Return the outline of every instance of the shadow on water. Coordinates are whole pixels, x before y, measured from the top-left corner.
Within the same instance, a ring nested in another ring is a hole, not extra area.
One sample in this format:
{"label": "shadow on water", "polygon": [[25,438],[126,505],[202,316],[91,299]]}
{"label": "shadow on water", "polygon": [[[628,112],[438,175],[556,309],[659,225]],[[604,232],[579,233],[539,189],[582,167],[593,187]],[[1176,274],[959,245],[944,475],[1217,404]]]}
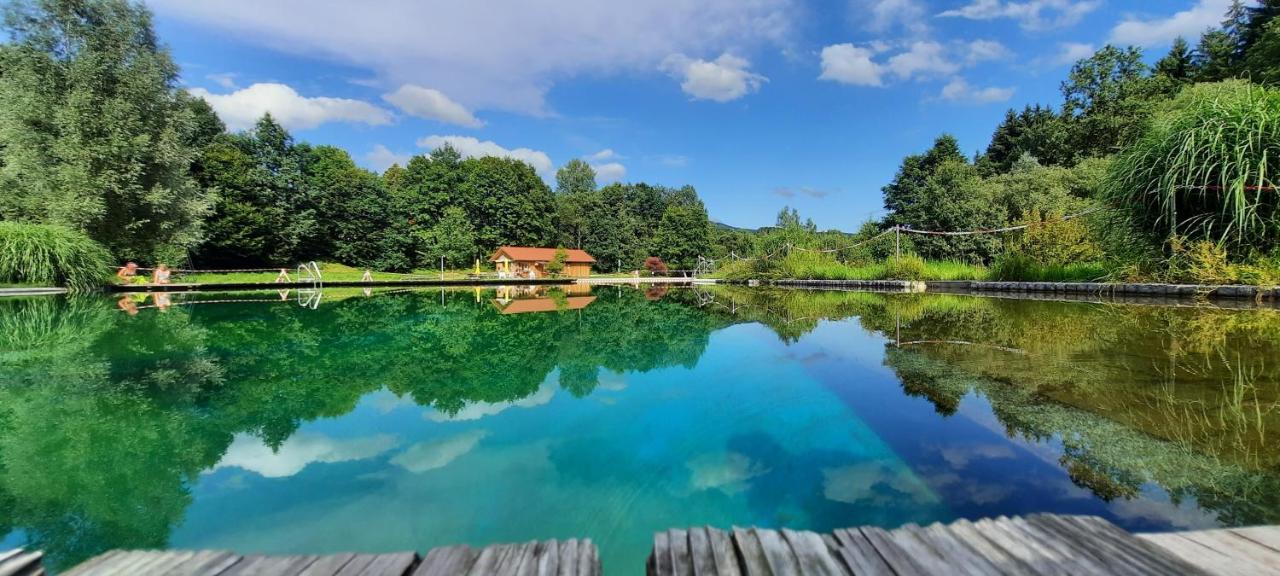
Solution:
{"label": "shadow on water", "polygon": [[[1224,525],[1280,523],[1280,371],[1269,365],[1280,357],[1280,318],[1275,311],[1231,311],[1002,300],[946,295],[897,295],[714,287],[651,291],[599,288],[591,294],[502,294],[489,291],[335,293],[313,309],[288,302],[189,306],[207,295],[176,296],[171,306],[128,313],[111,300],[90,297],[0,300],[0,531],[9,543],[45,549],[54,568],[64,568],[109,548],[163,548],[186,514],[202,474],[219,464],[236,437],[249,435],[278,450],[306,423],[350,414],[364,397],[381,390],[440,414],[457,415],[471,405],[516,402],[536,394],[552,374],[559,387],[580,400],[598,394],[602,374],[694,369],[718,332],[739,324],[763,324],[787,347],[805,344],[825,323],[847,326],[887,344],[877,353],[894,378],[868,400],[869,388],[854,388],[841,361],[814,354],[809,368],[903,459],[855,461],[835,450],[787,447],[765,433],[732,435],[724,448],[758,467],[742,495],[756,524],[827,529],[861,523],[886,525],[982,514],[1037,511],[1035,483],[1053,473],[1092,495],[1071,505],[1071,510],[1106,514],[1110,503],[1142,499],[1155,487],[1177,505],[1193,505]],[[588,483],[619,482],[644,471],[629,467],[624,448],[601,445],[598,451],[617,465],[589,466],[586,447],[552,447],[549,458]],[[931,408],[928,425],[954,432],[951,438],[926,439],[899,419],[923,398]],[[982,449],[1001,466],[957,472],[957,448]],[[1052,451],[1048,461],[1004,457],[1010,440]],[[949,427],[977,411],[994,418],[995,429]],[[1171,525],[1152,521],[1129,526],[1167,529]],[[519,298],[547,300],[512,306]]]}

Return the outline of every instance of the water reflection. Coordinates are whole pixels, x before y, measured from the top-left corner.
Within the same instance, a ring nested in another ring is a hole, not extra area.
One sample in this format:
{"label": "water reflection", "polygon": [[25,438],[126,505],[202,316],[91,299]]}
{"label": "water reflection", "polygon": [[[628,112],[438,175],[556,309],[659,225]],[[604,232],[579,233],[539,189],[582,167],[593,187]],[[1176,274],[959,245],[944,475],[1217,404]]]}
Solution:
{"label": "water reflection", "polygon": [[[893,295],[713,287],[667,290],[506,289],[387,293],[331,289],[296,302],[276,296],[176,295],[163,306],[120,307],[114,298],[0,300],[0,528],[6,542],[48,550],[52,565],[64,567],[108,548],[196,546],[283,552],[320,552],[353,547],[371,551],[540,537],[592,536],[613,564],[640,565],[651,530],[689,524],[762,524],[825,529],[863,523],[884,525],[1036,511],[1089,512],[1141,529],[1280,522],[1280,382],[1267,363],[1280,355],[1280,323],[1276,312],[1035,302],[940,295]],[[349,534],[343,526],[370,520],[385,528]]]}

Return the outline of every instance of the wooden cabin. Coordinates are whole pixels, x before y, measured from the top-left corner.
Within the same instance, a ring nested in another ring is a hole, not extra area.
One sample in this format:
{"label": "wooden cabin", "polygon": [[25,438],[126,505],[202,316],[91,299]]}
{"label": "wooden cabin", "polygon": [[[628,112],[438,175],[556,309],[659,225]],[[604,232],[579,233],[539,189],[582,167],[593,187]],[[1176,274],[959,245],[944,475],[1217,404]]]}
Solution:
{"label": "wooden cabin", "polygon": [[[497,249],[490,258],[490,262],[494,263],[499,278],[544,278],[549,276],[545,268],[555,257],[558,248],[504,246]],[[588,253],[579,249],[565,249],[566,255],[565,265],[561,275],[567,277],[590,277],[591,265],[597,261]]]}

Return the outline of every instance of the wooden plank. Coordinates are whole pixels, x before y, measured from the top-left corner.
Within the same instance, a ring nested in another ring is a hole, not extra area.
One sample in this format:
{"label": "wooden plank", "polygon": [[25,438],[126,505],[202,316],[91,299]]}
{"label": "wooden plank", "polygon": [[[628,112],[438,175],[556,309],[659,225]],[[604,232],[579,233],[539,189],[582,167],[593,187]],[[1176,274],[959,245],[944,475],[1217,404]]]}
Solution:
{"label": "wooden plank", "polygon": [[693,566],[690,551],[689,541],[687,531],[680,529],[672,529],[668,531],[668,539],[674,576],[693,576]]}
{"label": "wooden plank", "polygon": [[546,543],[539,541],[529,543],[520,558],[518,563],[515,568],[514,576],[537,576],[538,564],[538,560],[539,556],[545,553]]}
{"label": "wooden plank", "polygon": [[377,559],[378,555],[374,554],[355,554],[334,576],[356,576],[363,573],[365,569]]}
{"label": "wooden plank", "polygon": [[255,555],[245,557],[220,576],[296,576],[316,561],[319,556],[273,556]]}
{"label": "wooden plank", "polygon": [[115,556],[124,553],[119,550],[113,550],[97,555],[65,572],[63,576],[84,576],[97,566],[109,561]]}
{"label": "wooden plank", "polygon": [[705,528],[694,527],[688,531],[689,548],[693,566],[693,572],[695,576],[714,576],[716,572],[715,565],[715,558],[710,545],[710,538]]}
{"label": "wooden plank", "polygon": [[465,545],[432,549],[414,572],[414,576],[448,576],[456,574],[466,574],[474,564],[479,554],[477,550]]}
{"label": "wooden plank", "polygon": [[1002,572],[1010,574],[1053,574],[1053,570],[1040,570],[1035,565],[1026,563],[1015,555],[984,536],[967,520],[961,520],[948,525],[945,529],[953,537],[967,545],[980,555],[997,566]]}
{"label": "wooden plank", "polygon": [[957,538],[939,524],[934,524],[928,527],[913,527],[909,529],[913,535],[940,555],[969,573],[980,574],[1016,574],[1016,572],[1006,572],[994,563],[984,557],[963,541]]}
{"label": "wooden plank", "polygon": [[1143,567],[1142,574],[1195,574],[1199,571],[1194,567],[1117,527],[1104,519],[1098,517],[1072,516],[1055,516],[1050,519],[1078,527],[1080,534],[1098,546],[1104,546],[1117,551],[1121,555],[1129,557],[1135,566]]}
{"label": "wooden plank", "polygon": [[1198,542],[1208,547],[1214,548],[1238,561],[1254,563],[1261,568],[1258,574],[1280,575],[1280,556],[1271,549],[1244,538],[1218,530],[1184,532],[1179,535],[1184,538]]}
{"label": "wooden plank", "polygon": [[933,574],[939,574],[952,572],[958,567],[947,559],[943,557],[913,532],[920,527],[913,524],[908,524],[901,528],[887,532],[887,536],[909,554],[911,559],[928,573]]}
{"label": "wooden plank", "polygon": [[416,552],[398,552],[400,553],[379,554],[361,571],[356,574],[359,576],[403,576],[418,559]]}
{"label": "wooden plank", "polygon": [[1039,546],[1040,556],[1037,561],[1041,566],[1048,565],[1077,574],[1095,574],[1112,572],[1105,555],[1100,553],[1096,546],[1083,545],[1075,540],[1063,538],[1039,525],[1030,522],[1024,518],[1013,518],[999,524],[1003,529],[1017,533]]}
{"label": "wooden plank", "polygon": [[884,561],[888,564],[895,574],[902,576],[928,574],[921,565],[914,562],[909,553],[901,548],[885,530],[874,527],[862,527],[858,529]]}
{"label": "wooden plank", "polygon": [[107,562],[98,565],[88,573],[94,576],[127,576],[139,573],[139,569],[151,561],[153,557],[149,551],[122,551],[122,553],[115,556]]}
{"label": "wooden plank", "polygon": [[820,536],[813,532],[783,529],[781,532],[784,539],[788,544],[795,556],[802,574],[821,576],[841,576],[842,572],[834,560],[826,544]]}
{"label": "wooden plank", "polygon": [[24,576],[38,574],[43,574],[43,570],[42,563],[43,553],[39,551],[20,551],[19,553],[7,557],[0,565],[0,576]]}
{"label": "wooden plank", "polygon": [[554,539],[543,543],[544,547],[542,554],[538,557],[537,568],[537,576],[557,576],[558,571],[559,553],[560,544]]}
{"label": "wooden plank", "polygon": [[350,553],[343,553],[339,554],[327,555],[319,558],[312,564],[304,569],[299,576],[332,576],[336,574],[354,558],[356,554]]}
{"label": "wooden plank", "polygon": [[892,575],[894,572],[863,534],[857,529],[835,530],[834,537],[840,545],[839,554],[845,565],[852,573],[860,576],[864,574],[879,576],[884,575]]}
{"label": "wooden plank", "polygon": [[196,557],[199,551],[176,551],[167,554],[159,561],[150,565],[147,569],[147,573],[166,574],[174,572],[176,568],[191,559]]}
{"label": "wooden plank", "polygon": [[594,543],[589,538],[582,540],[579,544],[579,558],[576,576],[598,576],[601,571],[601,567],[598,553],[598,549]]}
{"label": "wooden plank", "polygon": [[579,542],[575,539],[570,539],[561,543],[559,551],[558,566],[558,570],[557,574],[560,576],[575,576],[577,567]]}
{"label": "wooden plank", "polygon": [[1018,560],[1020,564],[1029,568],[1032,573],[1059,576],[1068,576],[1073,573],[1071,566],[1065,566],[1056,557],[1048,556],[1037,541],[1020,534],[1010,534],[1001,526],[990,520],[981,520],[977,522],[962,521],[955,523],[961,525],[961,530],[971,529],[980,537],[985,539]]}
{"label": "wooden plank", "polygon": [[672,576],[674,571],[670,549],[670,544],[669,533],[666,531],[655,533],[653,553],[655,569],[657,576]]}
{"label": "wooden plank", "polygon": [[1143,540],[1157,546],[1187,563],[1195,566],[1202,573],[1218,575],[1250,575],[1260,573],[1258,568],[1253,562],[1237,559],[1197,541],[1186,538],[1180,533],[1145,535]]}
{"label": "wooden plank", "polygon": [[176,574],[181,574],[195,576],[212,576],[220,574],[241,560],[241,555],[226,551],[202,551],[191,558],[174,567],[172,571]]}
{"label": "wooden plank", "polygon": [[1258,543],[1269,547],[1280,552],[1280,526],[1258,526],[1260,527],[1238,528],[1230,529],[1233,533]]}
{"label": "wooden plank", "polygon": [[787,543],[777,531],[765,529],[756,529],[751,529],[756,535],[763,549],[766,560],[772,573],[776,575],[799,574],[799,566],[795,555]]}
{"label": "wooden plank", "polygon": [[741,570],[738,564],[737,557],[733,546],[733,542],[728,533],[708,526],[706,530],[711,550],[715,563],[715,575],[720,576],[741,576]]}
{"label": "wooden plank", "polygon": [[742,562],[742,571],[745,576],[772,576],[763,548],[757,536],[753,530],[746,530],[735,527],[732,530],[732,540],[740,555]]}

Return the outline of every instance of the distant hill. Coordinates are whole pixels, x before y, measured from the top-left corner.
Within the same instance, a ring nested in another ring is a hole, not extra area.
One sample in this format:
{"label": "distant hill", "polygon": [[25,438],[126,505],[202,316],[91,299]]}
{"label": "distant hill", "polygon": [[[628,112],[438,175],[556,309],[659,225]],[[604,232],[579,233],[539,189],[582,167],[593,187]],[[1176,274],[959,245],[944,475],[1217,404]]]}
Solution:
{"label": "distant hill", "polygon": [[720,222],[713,221],[712,223],[715,228],[719,230],[728,231],[755,232],[759,232],[760,229],[743,228],[730,225]]}

